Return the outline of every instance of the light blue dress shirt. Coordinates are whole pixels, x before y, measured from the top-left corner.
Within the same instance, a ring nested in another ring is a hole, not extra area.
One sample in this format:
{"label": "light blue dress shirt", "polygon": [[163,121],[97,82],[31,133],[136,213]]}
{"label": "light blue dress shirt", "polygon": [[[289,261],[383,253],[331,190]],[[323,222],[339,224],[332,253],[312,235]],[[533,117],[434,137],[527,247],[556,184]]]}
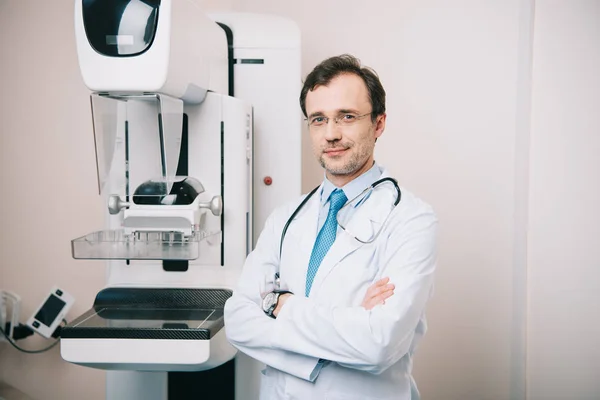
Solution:
{"label": "light blue dress shirt", "polygon": [[[341,188],[349,201],[353,199],[357,196],[364,190],[379,179],[381,176],[382,170],[375,162],[370,169]],[[326,178],[325,176],[320,198],[320,209],[318,222],[317,235],[324,224],[328,214],[329,208],[329,197],[333,191],[337,188],[334,184]],[[354,210],[355,209],[349,209],[345,215],[349,220]],[[359,202],[352,207],[355,208],[361,203]],[[338,234],[340,229],[338,225]]]}

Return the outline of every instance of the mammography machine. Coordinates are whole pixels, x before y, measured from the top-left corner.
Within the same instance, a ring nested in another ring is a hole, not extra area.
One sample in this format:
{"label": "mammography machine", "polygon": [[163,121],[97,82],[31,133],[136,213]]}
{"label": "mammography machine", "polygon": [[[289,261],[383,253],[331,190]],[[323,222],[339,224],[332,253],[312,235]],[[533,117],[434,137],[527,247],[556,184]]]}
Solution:
{"label": "mammography machine", "polygon": [[300,140],[301,116],[297,100],[300,90],[300,34],[294,22],[279,17],[249,14],[204,14],[192,0],[75,0],[75,27],[77,51],[83,82],[90,89],[99,191],[106,203],[106,227],[72,240],[73,258],[103,260],[107,268],[107,286],[97,294],[92,308],[65,326],[61,333],[61,356],[71,363],[107,370],[106,399],[164,399],[203,398],[252,400],[257,397],[261,365],[237,352],[225,339],[222,307],[234,288],[245,259],[272,208],[300,195]]}

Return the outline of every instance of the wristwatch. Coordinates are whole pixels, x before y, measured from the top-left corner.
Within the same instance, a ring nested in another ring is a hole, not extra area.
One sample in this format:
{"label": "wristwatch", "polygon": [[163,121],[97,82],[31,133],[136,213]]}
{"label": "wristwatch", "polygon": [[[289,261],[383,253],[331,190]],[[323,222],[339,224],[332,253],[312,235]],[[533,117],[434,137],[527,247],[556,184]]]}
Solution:
{"label": "wristwatch", "polygon": [[262,306],[263,310],[266,314],[272,318],[276,317],[272,314],[276,308],[278,304],[279,298],[282,294],[291,293],[290,291],[274,291],[265,295],[262,302]]}

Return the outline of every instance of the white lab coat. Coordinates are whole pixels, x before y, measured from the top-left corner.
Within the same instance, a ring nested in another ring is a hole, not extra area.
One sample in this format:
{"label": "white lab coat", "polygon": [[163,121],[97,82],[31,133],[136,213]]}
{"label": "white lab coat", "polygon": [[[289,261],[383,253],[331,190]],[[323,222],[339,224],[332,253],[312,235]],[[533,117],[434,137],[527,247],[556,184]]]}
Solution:
{"label": "white lab coat", "polygon": [[[261,376],[261,399],[269,400],[288,399],[309,400],[330,399],[349,400],[418,399],[419,395],[411,375],[413,350],[426,329],[424,310],[433,288],[437,218],[429,206],[401,187],[403,197],[373,244],[361,244],[343,231],[339,231],[336,240],[323,260],[314,279],[309,298],[305,297],[306,272],[316,236],[320,199],[318,190],[291,223],[285,237],[281,259],[279,255],[280,238],[283,226],[302,199],[275,210],[268,219],[255,249],[247,258],[238,286],[225,306],[225,329],[229,341],[241,351],[267,365]],[[372,195],[368,202],[356,210],[349,223],[348,231],[376,232],[383,224],[395,196],[395,189]],[[261,307],[261,295],[273,288],[269,284],[279,269],[282,287],[296,294],[289,298],[276,319],[266,316]],[[395,286],[394,295],[384,303],[368,311],[360,306],[367,290],[376,280],[387,276]],[[328,360],[317,368],[319,359]],[[385,170],[382,177],[388,176]]]}

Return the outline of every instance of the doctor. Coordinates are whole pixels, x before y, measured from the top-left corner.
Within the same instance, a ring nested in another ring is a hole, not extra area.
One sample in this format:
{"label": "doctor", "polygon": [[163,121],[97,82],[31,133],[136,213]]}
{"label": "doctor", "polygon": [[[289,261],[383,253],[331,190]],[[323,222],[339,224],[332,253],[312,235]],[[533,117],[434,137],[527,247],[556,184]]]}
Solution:
{"label": "doctor", "polygon": [[352,56],[344,55],[325,60],[308,75],[300,96],[300,105],[307,120],[314,153],[325,170],[325,180],[312,194],[276,209],[269,217],[254,250],[247,258],[238,286],[225,306],[225,326],[229,341],[242,352],[266,364],[266,369],[262,371],[260,397],[266,400],[289,399],[312,400],[419,399],[419,393],[411,374],[414,350],[426,329],[424,310],[432,291],[434,275],[437,219],[430,206],[387,178],[370,191],[369,187],[389,174],[374,161],[374,145],[385,129],[385,92],[376,74]]}

